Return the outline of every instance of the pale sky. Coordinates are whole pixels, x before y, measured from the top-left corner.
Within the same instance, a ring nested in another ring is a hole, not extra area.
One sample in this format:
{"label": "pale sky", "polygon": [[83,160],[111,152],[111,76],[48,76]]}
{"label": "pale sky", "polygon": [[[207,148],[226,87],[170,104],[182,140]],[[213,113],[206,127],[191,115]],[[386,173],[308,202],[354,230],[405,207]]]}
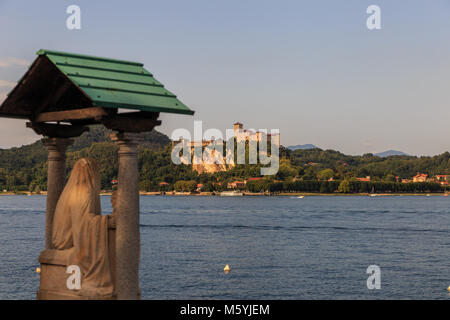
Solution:
{"label": "pale sky", "polygon": [[[224,130],[232,127],[233,122],[240,121],[248,128],[280,129],[282,145],[312,143],[324,149],[334,149],[349,154],[360,154],[394,149],[416,155],[434,155],[450,150],[450,0],[371,1],[359,0],[300,1],[246,0],[198,0],[130,1],[44,0],[38,1],[0,0],[0,101],[10,91],[36,57],[35,52],[41,48],[144,62],[148,70],[183,102],[196,112],[195,117],[162,114],[163,124],[157,129],[169,135],[176,128],[192,129],[193,120],[202,120],[204,129],[213,128]],[[0,119],[0,148],[23,145],[40,139],[20,120]],[[66,29],[66,9],[71,3],[81,7],[81,30]],[[381,7],[381,30],[367,30],[367,7],[373,3]]]}

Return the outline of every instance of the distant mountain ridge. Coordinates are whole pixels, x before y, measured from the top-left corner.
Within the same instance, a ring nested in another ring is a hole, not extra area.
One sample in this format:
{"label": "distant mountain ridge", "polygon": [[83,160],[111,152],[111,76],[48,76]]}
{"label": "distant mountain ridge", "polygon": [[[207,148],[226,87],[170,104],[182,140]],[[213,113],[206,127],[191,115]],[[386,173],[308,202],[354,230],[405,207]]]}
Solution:
{"label": "distant mountain ridge", "polygon": [[[401,151],[395,150],[388,150],[383,152],[375,153],[374,156],[383,157],[381,158],[392,156],[410,156],[410,155]],[[315,145],[311,144],[300,144],[302,145],[297,145],[289,146],[286,148],[292,151],[299,150],[304,150],[321,149]]]}
{"label": "distant mountain ridge", "polygon": [[380,157],[398,156],[409,156],[409,155],[403,152],[395,150],[388,150],[383,152],[377,153],[376,153],[373,155]]}
{"label": "distant mountain ridge", "polygon": [[305,150],[314,149],[318,149],[318,147],[312,144],[302,144],[304,145],[300,145],[288,146],[287,148],[293,151],[296,150]]}
{"label": "distant mountain ridge", "polygon": [[[31,170],[34,166],[47,163],[48,151],[41,141],[37,140],[36,142],[26,145],[5,149],[0,149],[0,186],[2,178],[2,171],[9,170],[15,171],[26,170]],[[111,142],[110,135],[112,131],[105,128],[104,126],[99,125],[97,126],[90,126],[89,131],[84,133],[79,137],[74,138],[74,143],[67,149],[67,154],[81,151],[86,152],[95,144],[106,143],[105,148],[110,149],[116,145]],[[170,143],[170,139],[166,135],[155,130],[151,130],[153,131],[144,133],[144,142],[140,145],[146,148],[154,150],[159,150],[166,147]]]}
{"label": "distant mountain ridge", "polygon": [[[42,142],[39,140],[31,144],[7,149],[0,149],[0,190],[9,190],[26,191],[39,189],[46,190],[47,174],[47,165],[48,151]],[[102,188],[109,188],[112,179],[117,179],[118,159],[117,153],[119,146],[112,142],[110,137],[111,131],[102,126],[91,126],[89,131],[74,139],[74,144],[68,148],[66,155],[67,174],[71,170],[75,161],[82,157],[87,157],[95,159],[99,165]],[[141,167],[141,179],[151,180],[159,169],[169,176],[171,171],[176,171],[171,165],[169,148],[170,140],[167,136],[157,131],[153,130],[144,134],[144,141],[140,144],[138,160]],[[189,169],[183,168],[177,168],[178,172]],[[164,166],[164,169],[159,168]]]}

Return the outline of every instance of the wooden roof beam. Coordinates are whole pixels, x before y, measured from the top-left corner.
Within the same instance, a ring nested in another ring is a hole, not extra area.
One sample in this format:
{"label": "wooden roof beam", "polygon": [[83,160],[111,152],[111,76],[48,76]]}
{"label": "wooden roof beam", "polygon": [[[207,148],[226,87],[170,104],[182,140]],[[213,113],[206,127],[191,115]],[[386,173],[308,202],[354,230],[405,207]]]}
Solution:
{"label": "wooden roof beam", "polygon": [[26,125],[29,128],[33,129],[37,134],[42,135],[49,137],[64,138],[70,138],[80,136],[84,132],[89,131],[89,128],[84,126],[65,125],[57,124],[37,123],[31,122],[27,122]]}
{"label": "wooden roof beam", "polygon": [[110,116],[102,118],[101,121],[102,124],[109,129],[121,132],[147,132],[153,130],[154,127],[161,125],[161,121],[157,119],[160,113],[154,112],[132,112],[128,113],[124,113]]}
{"label": "wooden roof beam", "polygon": [[109,115],[103,108],[99,107],[92,107],[88,108],[77,109],[62,111],[50,112],[46,112],[38,114],[34,120],[34,122],[38,123],[47,122],[55,122],[75,120],[89,119],[93,118],[99,121],[103,117]]}

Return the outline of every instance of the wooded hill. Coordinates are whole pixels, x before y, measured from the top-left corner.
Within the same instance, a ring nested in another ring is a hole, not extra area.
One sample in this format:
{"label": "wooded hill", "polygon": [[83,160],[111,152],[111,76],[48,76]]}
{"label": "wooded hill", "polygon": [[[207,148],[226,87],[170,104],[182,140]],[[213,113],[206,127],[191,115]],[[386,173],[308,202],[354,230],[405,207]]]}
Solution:
{"label": "wooded hill", "polygon": [[[313,192],[338,191],[340,181],[350,181],[350,187],[345,189],[354,192],[358,190],[373,190],[375,186],[368,183],[355,182],[356,178],[370,176],[371,182],[379,189],[403,192],[414,192],[410,190],[438,190],[436,184],[406,187],[395,183],[396,179],[410,178],[419,172],[427,174],[431,177],[435,175],[450,175],[450,152],[431,157],[393,156],[383,158],[368,154],[361,156],[349,156],[333,150],[314,149],[293,151],[281,147],[280,167],[276,176],[265,177],[262,181],[249,183],[247,189],[260,190],[289,191],[289,189],[307,189]],[[171,143],[166,135],[154,130],[146,135],[145,143],[139,148],[138,158],[140,170],[140,189],[148,191],[171,190],[177,181],[189,181],[191,186],[193,181],[204,184],[206,191],[226,189],[227,182],[238,180],[242,181],[251,177],[259,177],[260,169],[259,165],[237,165],[229,171],[212,174],[197,174],[190,166],[173,164],[171,160]],[[0,149],[0,190],[17,191],[31,191],[46,190],[47,164],[47,150],[39,140],[32,144],[12,149]],[[101,170],[102,189],[111,189],[111,180],[117,179],[117,147],[109,138],[110,131],[101,126],[93,126],[90,131],[77,138],[67,153],[68,174],[75,161],[81,157],[90,157],[98,160]],[[159,186],[162,181],[168,183],[163,187]]]}

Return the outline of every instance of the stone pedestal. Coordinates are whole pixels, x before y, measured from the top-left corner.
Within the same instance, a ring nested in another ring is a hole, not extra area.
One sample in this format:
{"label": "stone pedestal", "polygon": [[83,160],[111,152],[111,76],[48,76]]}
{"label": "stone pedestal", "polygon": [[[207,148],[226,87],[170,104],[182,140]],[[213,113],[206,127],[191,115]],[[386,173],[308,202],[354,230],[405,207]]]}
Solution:
{"label": "stone pedestal", "polygon": [[66,155],[66,149],[73,143],[73,139],[61,138],[45,138],[41,140],[48,150],[48,167],[47,190],[46,215],[45,240],[45,249],[52,249],[52,228],[53,218],[57,202],[64,188],[65,183]]}
{"label": "stone pedestal", "polygon": [[[71,256],[73,256],[73,248],[64,250],[46,249],[42,251],[39,257],[40,269],[40,285],[37,294],[37,300],[44,300],[112,300],[116,299],[115,294],[107,296],[91,296],[80,295],[77,290],[69,290],[67,286],[67,280],[70,275],[66,272]],[[114,286],[116,282],[115,271],[115,228],[111,226],[108,230],[108,239],[109,257],[111,265],[112,277]],[[81,283],[83,283],[83,276],[81,279]]]}
{"label": "stone pedestal", "polygon": [[139,142],[143,141],[143,136],[138,133],[134,133],[124,132],[111,134],[111,139],[119,145],[119,166],[116,217],[116,285],[117,299],[133,300],[138,299],[139,291],[140,230],[139,229],[139,190],[138,186],[139,178],[137,155]]}

